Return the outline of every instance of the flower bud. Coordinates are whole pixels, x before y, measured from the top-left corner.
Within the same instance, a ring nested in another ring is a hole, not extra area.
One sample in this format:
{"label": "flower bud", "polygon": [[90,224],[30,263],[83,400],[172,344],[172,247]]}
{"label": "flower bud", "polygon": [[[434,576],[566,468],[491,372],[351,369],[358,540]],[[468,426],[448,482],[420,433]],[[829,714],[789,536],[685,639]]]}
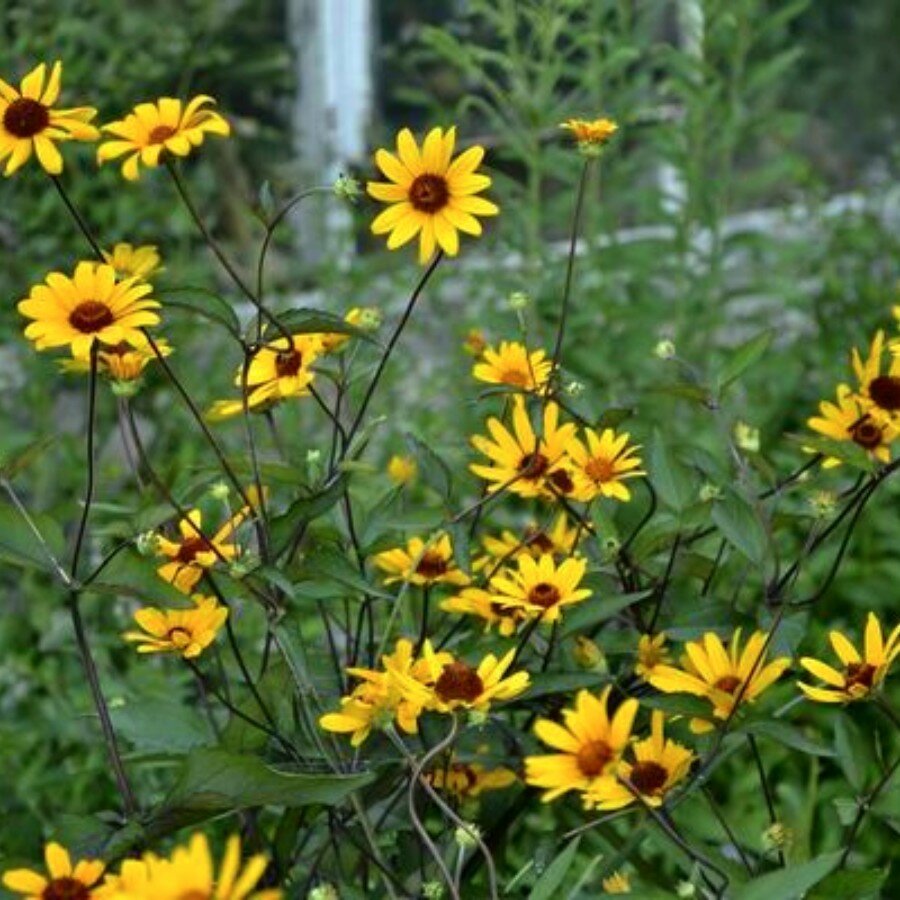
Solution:
{"label": "flower bud", "polygon": [[734,441],[738,448],[746,452],[757,453],[760,449],[760,434],[759,430],[741,421],[736,421],[733,430]]}
{"label": "flower bud", "polygon": [[668,339],[663,339],[656,344],[653,352],[656,357],[663,360],[669,360],[675,357],[676,353],[676,348],[674,342]]}
{"label": "flower bud", "polygon": [[228,500],[230,493],[230,486],[224,480],[219,480],[209,487],[209,494],[216,500],[224,502]]}
{"label": "flower bud", "polygon": [[362,188],[360,182],[349,176],[341,174],[334,182],[332,186],[333,193],[339,198],[355,204],[362,193]]}
{"label": "flower bud", "polygon": [[412,457],[399,455],[393,455],[388,463],[387,474],[391,481],[398,485],[403,485],[408,484],[415,480],[418,469],[416,461]]}
{"label": "flower bud", "polygon": [[701,487],[698,493],[699,500],[704,503],[710,502],[719,499],[723,496],[721,489],[717,486],[709,482],[705,482]]}
{"label": "flower bud", "polygon": [[430,881],[422,884],[421,888],[423,900],[443,900],[445,894],[444,887],[439,881]]}
{"label": "flower bud", "polygon": [[527,308],[531,302],[531,298],[526,292],[520,291],[515,291],[509,295],[507,301],[509,308],[515,311],[521,311]]}
{"label": "flower bud", "polygon": [[470,850],[476,847],[481,836],[481,832],[477,825],[473,823],[465,823],[456,828],[454,832],[454,840],[459,847],[464,850]]}
{"label": "flower bud", "polygon": [[307,894],[307,900],[340,900],[340,896],[335,886],[326,882],[315,887]]}
{"label": "flower bud", "polygon": [[808,504],[813,515],[817,518],[824,519],[829,518],[834,514],[837,503],[837,497],[833,492],[825,490],[817,490],[812,493],[808,499]]}
{"label": "flower bud", "polygon": [[575,639],[575,643],[572,653],[574,660],[579,667],[588,671],[594,671],[600,673],[606,673],[608,669],[606,658],[603,652],[596,643],[586,636],[578,635]]}
{"label": "flower bud", "polygon": [[696,886],[690,881],[685,880],[679,882],[676,887],[676,893],[679,898],[692,898],[696,896]]}
{"label": "flower bud", "polygon": [[577,380],[572,380],[564,388],[566,394],[572,398],[576,398],[582,395],[586,389],[584,383]]}
{"label": "flower bud", "polygon": [[146,557],[149,557],[158,555],[159,537],[154,531],[149,531],[138,535],[135,541],[135,546],[139,554]]}
{"label": "flower bud", "polygon": [[383,320],[383,314],[380,308],[374,307],[362,307],[357,309],[354,320],[350,322],[363,331],[372,332],[376,331],[381,327]]}
{"label": "flower bud", "polygon": [[761,837],[762,846],[765,853],[773,855],[788,850],[793,842],[793,831],[780,822],[774,822],[764,831]]}

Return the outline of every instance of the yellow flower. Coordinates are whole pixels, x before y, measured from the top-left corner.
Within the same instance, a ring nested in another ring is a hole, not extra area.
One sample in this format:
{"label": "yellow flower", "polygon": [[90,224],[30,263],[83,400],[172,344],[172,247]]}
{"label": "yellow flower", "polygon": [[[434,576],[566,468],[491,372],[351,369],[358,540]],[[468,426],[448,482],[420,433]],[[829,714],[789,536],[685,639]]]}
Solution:
{"label": "yellow flower", "polygon": [[104,865],[102,861],[87,859],[80,860],[73,866],[70,855],[66,849],[58,843],[50,842],[44,848],[46,875],[26,868],[8,870],[3,874],[2,883],[8,890],[32,900],[48,900],[68,898],[75,900],[87,900],[91,895],[90,890],[103,875]]}
{"label": "yellow flower", "polygon": [[557,516],[550,530],[541,528],[535,523],[529,523],[521,537],[509,530],[505,530],[498,536],[485,536],[482,540],[486,553],[472,564],[474,570],[490,569],[499,564],[515,559],[521,555],[529,555],[535,558],[547,553],[563,557],[578,555],[577,544],[583,532],[578,528],[570,526],[566,515],[564,511]]}
{"label": "yellow flower", "polygon": [[[871,413],[872,405],[864,402],[845,385],[840,385],[837,390],[837,404],[824,401],[819,404],[820,416],[811,417],[807,423],[811,429],[831,439],[838,441],[851,441],[862,448],[873,459],[883,463],[889,462],[891,457],[890,446],[898,435],[898,428],[887,420],[878,421]],[[840,460],[834,457],[827,457],[823,462],[824,467],[829,468],[840,465]]]}
{"label": "yellow flower", "polygon": [[379,569],[388,574],[384,579],[385,584],[405,581],[419,585],[430,585],[440,583],[464,585],[469,583],[469,577],[454,564],[451,538],[446,534],[442,533],[426,544],[421,538],[415,537],[408,540],[405,548],[399,547],[376,554],[373,561]]}
{"label": "yellow flower", "polygon": [[[114,346],[105,346],[97,352],[97,369],[100,374],[115,382],[125,383],[137,381],[141,377],[146,366],[157,359],[156,353],[150,348],[149,343],[137,349],[123,342]],[[85,373],[90,370],[90,355],[86,357],[77,357],[61,362],[63,370],[69,372]],[[164,339],[156,339],[155,343],[162,356],[169,356],[173,350]]]}
{"label": "yellow flower", "polygon": [[602,148],[613,136],[618,130],[618,125],[612,120],[608,118],[600,118],[589,120],[574,118],[570,118],[559,126],[571,132],[574,138],[582,148]]}
{"label": "yellow flower", "polygon": [[538,618],[542,621],[552,623],[559,620],[562,608],[582,601],[593,594],[590,589],[578,587],[586,572],[587,560],[583,558],[571,558],[563,560],[558,566],[551,555],[545,553],[537,560],[529,556],[521,556],[516,560],[517,570],[506,568],[491,579],[489,589],[495,602],[510,613],[517,610],[529,618]]}
{"label": "yellow flower", "polygon": [[93,340],[113,346],[123,343],[142,348],[147,342],[141,328],[159,324],[159,317],[154,311],[160,304],[147,296],[152,291],[149,285],[134,278],[118,279],[112,266],[81,261],[71,277],[58,272],[49,273],[44,283],[32,287],[28,298],[19,302],[17,308],[21,314],[32,321],[25,329],[25,337],[33,341],[37,350],[69,346],[74,357],[88,357]]}
{"label": "yellow flower", "polygon": [[459,244],[458,231],[478,237],[483,229],[476,216],[492,216],[500,212],[496,204],[475,195],[489,187],[492,179],[476,172],[484,156],[484,147],[474,145],[454,159],[455,129],[433,128],[420,149],[410,129],[402,129],[397,136],[397,155],[379,148],[374,160],[389,182],[368,182],[367,191],[373,198],[391,204],[372,222],[371,229],[375,235],[389,234],[387,245],[391,250],[401,247],[419,235],[419,263],[427,263],[438,246],[449,256],[456,256]]}
{"label": "yellow flower", "polygon": [[651,736],[634,743],[630,750],[634,757],[634,762],[620,761],[613,775],[598,779],[590,787],[585,798],[586,806],[607,810],[622,808],[639,799],[645,804],[654,807],[660,806],[669,792],[686,777],[694,758],[693,752],[664,736],[664,714],[657,710],[652,713],[651,724]]}
{"label": "yellow flower", "polygon": [[[650,684],[664,693],[686,693],[705,698],[711,703],[714,717],[726,720],[739,703],[752,703],[781,676],[790,663],[790,658],[781,657],[766,663],[768,634],[760,631],[753,633],[741,652],[741,629],[736,629],[727,650],[716,633],[707,632],[701,641],[685,643],[686,655],[681,658],[681,669],[668,665],[656,665],[646,678]],[[710,730],[714,725],[702,719],[692,719],[691,730],[698,733]]]}
{"label": "yellow flower", "polygon": [[610,717],[608,708],[610,688],[606,686],[598,697],[585,690],[579,691],[576,697],[574,709],[563,709],[563,724],[542,718],[535,723],[534,733],[544,743],[558,752],[551,754],[525,757],[525,780],[530,785],[544,789],[541,802],[549,802],[570,791],[585,792],[601,777],[614,771],[630,739],[633,723],[638,707],[637,699],[625,699]]}
{"label": "yellow flower", "polygon": [[[322,336],[317,334],[294,334],[289,345],[286,337],[279,337],[260,347],[254,355],[247,370],[246,385],[255,404],[266,400],[308,395],[314,376],[311,365],[324,351]],[[244,382],[243,368],[239,368],[234,383],[241,388]]]}
{"label": "yellow flower", "polygon": [[639,676],[646,680],[658,665],[670,663],[669,652],[665,646],[666,638],[665,632],[660,632],[655,635],[645,634],[641,636],[638,643],[637,658],[634,671]]}
{"label": "yellow flower", "polygon": [[18,90],[0,78],[0,162],[6,160],[4,175],[10,176],[28,161],[34,151],[43,170],[52,175],[59,175],[63,169],[63,159],[54,142],[67,140],[92,141],[99,139],[99,132],[90,122],[96,115],[96,109],[89,107],[54,109],[61,89],[62,64],[58,61],[53,64],[48,77],[46,64],[42,63],[37,66],[22,79]]}
{"label": "yellow flower", "polygon": [[409,484],[415,480],[418,469],[416,461],[412,457],[400,455],[393,455],[388,462],[387,473],[392,482],[398,485],[402,485]]}
{"label": "yellow flower", "polygon": [[644,472],[640,469],[641,461],[637,455],[639,448],[635,446],[628,446],[629,433],[617,435],[613,429],[604,429],[600,435],[591,428],[585,428],[587,446],[575,437],[568,446],[568,454],[574,466],[575,491],[573,495],[576,500],[589,501],[599,496],[609,497],[626,502],[630,499],[630,491],[624,483],[626,479],[642,476]]}
{"label": "yellow flower", "polygon": [[484,589],[473,587],[466,587],[458,594],[441,602],[441,609],[450,613],[475,616],[485,621],[485,632],[496,625],[501,636],[508,637],[516,632],[519,622],[525,617],[521,610],[509,609],[497,602],[492,594]]}
{"label": "yellow flower", "polygon": [[220,605],[215,597],[205,597],[201,595],[192,595],[194,607],[189,609],[159,609],[145,606],[134,613],[134,619],[143,631],[129,631],[124,634],[124,639],[138,644],[137,649],[139,653],[176,653],[186,659],[192,659],[198,656],[213,642],[228,616],[228,609]]}
{"label": "yellow flower", "polygon": [[427,774],[427,778],[434,788],[462,800],[479,797],[483,792],[507,788],[518,780],[515,772],[510,769],[503,767],[488,769],[477,763],[466,763],[454,757],[446,764],[439,764]]}
{"label": "yellow flower", "polygon": [[421,683],[412,681],[408,676],[399,675],[401,682],[412,697],[420,698],[427,709],[447,713],[461,708],[486,713],[492,703],[512,699],[527,690],[531,679],[527,672],[518,672],[504,678],[515,657],[515,650],[511,650],[500,659],[491,654],[486,655],[475,669],[461,660],[452,659],[449,654],[436,652],[427,638],[423,647],[422,660],[428,672],[430,687],[424,689]]}
{"label": "yellow flower", "polygon": [[141,860],[127,860],[123,862],[118,875],[109,876],[97,896],[103,900],[207,900],[280,900],[282,893],[279,889],[253,890],[265,872],[267,860],[263,854],[252,855],[242,866],[240,838],[235,835],[229,838],[217,878],[215,874],[215,862],[204,834],[195,833],[187,844],[176,847],[168,858],[145,852]]}
{"label": "yellow flower", "polygon": [[[207,420],[213,422],[222,421],[244,413],[244,402],[239,399],[221,399],[214,402],[204,415]],[[247,398],[247,412],[261,413],[271,409],[279,403],[279,398],[269,395],[262,395],[252,391],[248,391]]]}
{"label": "yellow flower", "polygon": [[542,496],[552,498],[556,494],[569,495],[575,488],[569,469],[571,465],[567,453],[575,434],[575,425],[570,423],[559,425],[559,408],[555,402],[547,402],[544,408],[543,427],[540,437],[537,436],[529,418],[524,398],[518,394],[513,401],[511,433],[497,418],[488,418],[487,425],[491,438],[480,435],[472,436],[471,441],[474,448],[489,458],[491,465],[471,464],[470,471],[489,482],[488,491],[493,492],[504,489],[526,498]]}
{"label": "yellow flower", "polygon": [[202,512],[198,509],[191,510],[186,518],[179,523],[180,540],[170,540],[160,535],[157,540],[157,549],[160,554],[171,559],[157,570],[158,575],[184,593],[189,593],[200,580],[204,570],[212,567],[219,561],[231,561],[239,555],[239,547],[229,541],[250,511],[246,506],[222,526],[210,540],[202,535]]}
{"label": "yellow flower", "polygon": [[615,871],[602,880],[601,883],[604,893],[610,895],[622,895],[631,893],[631,884],[629,876],[625,873],[620,871]]}
{"label": "yellow flower", "polygon": [[140,103],[123,119],[104,125],[102,130],[114,136],[113,140],[106,141],[99,146],[97,156],[99,164],[128,155],[122,166],[122,176],[131,181],[139,178],[139,163],[149,168],[158,166],[166,153],[183,157],[202,144],[207,133],[225,136],[230,134],[230,125],[221,115],[206,107],[216,102],[210,96],[200,95],[183,104],[179,99],[164,97],[155,102]]}
{"label": "yellow flower", "polygon": [[480,361],[475,364],[472,371],[475,378],[485,383],[506,385],[526,391],[538,391],[547,385],[552,369],[552,361],[546,358],[546,353],[542,350],[529,351],[522,343],[503,341],[497,349],[490,347],[484,348]]}
{"label": "yellow flower", "polygon": [[134,246],[130,243],[120,242],[115,245],[111,251],[104,251],[103,255],[106,262],[114,268],[119,278],[134,277],[146,280],[149,276],[161,270],[161,259],[157,247],[153,245]]}
{"label": "yellow flower", "polygon": [[812,700],[828,703],[844,703],[868,699],[882,684],[891,666],[900,653],[900,625],[894,628],[885,643],[881,625],[875,614],[870,612],[867,618],[862,655],[843,633],[835,630],[829,636],[833,649],[843,666],[842,672],[814,658],[802,657],[800,663],[806,670],[825,683],[827,687],[814,687],[801,682],[797,684],[805,695]]}
{"label": "yellow flower", "polygon": [[872,341],[868,357],[864,360],[855,348],[852,353],[852,361],[854,370],[859,382],[859,393],[864,401],[870,404],[874,409],[867,410],[878,420],[886,420],[896,422],[900,416],[900,357],[894,356],[889,363],[887,371],[882,374],[882,362],[885,348],[883,331],[879,330]]}

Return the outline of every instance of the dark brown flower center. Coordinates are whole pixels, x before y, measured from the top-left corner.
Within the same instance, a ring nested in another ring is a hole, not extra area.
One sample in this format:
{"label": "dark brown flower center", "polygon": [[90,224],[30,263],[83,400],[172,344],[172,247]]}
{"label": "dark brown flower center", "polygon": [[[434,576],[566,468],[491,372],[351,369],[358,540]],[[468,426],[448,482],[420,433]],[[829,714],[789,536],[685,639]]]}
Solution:
{"label": "dark brown flower center", "polygon": [[583,774],[588,777],[594,777],[601,774],[614,757],[614,752],[604,741],[594,740],[583,745],[579,750],[576,757],[578,767]]}
{"label": "dark brown flower center", "polygon": [[447,182],[443,176],[431,174],[422,174],[415,178],[409,189],[409,201],[416,210],[428,213],[434,213],[446,206],[449,199],[449,192]]}
{"label": "dark brown flower center", "polygon": [[850,433],[853,441],[865,449],[870,450],[875,449],[882,443],[883,435],[882,429],[871,420],[868,416],[864,416],[850,428]]}
{"label": "dark brown flower center", "polygon": [[30,138],[46,129],[50,122],[49,109],[34,99],[22,97],[9,104],[3,116],[3,123],[5,130],[17,138]]}
{"label": "dark brown flower center", "polygon": [[501,373],[500,380],[502,383],[517,387],[524,387],[530,384],[531,380],[528,374],[519,369],[510,368]]}
{"label": "dark brown flower center", "polygon": [[548,480],[560,494],[570,494],[574,489],[575,485],[568,471],[564,469],[557,469],[548,475]]}
{"label": "dark brown flower center", "polygon": [[275,363],[276,373],[279,378],[283,378],[296,376],[302,367],[303,357],[299,351],[295,350],[288,350],[276,352]]}
{"label": "dark brown flower center", "polygon": [[176,129],[170,126],[164,125],[158,125],[151,130],[148,137],[148,142],[151,144],[161,144],[176,133]]}
{"label": "dark brown flower center", "polygon": [[69,323],[77,330],[86,334],[95,333],[114,323],[115,319],[113,313],[106,304],[93,300],[84,300],[69,313]]}
{"label": "dark brown flower center", "polygon": [[49,882],[41,894],[42,900],[88,900],[90,893],[88,887],[78,880],[70,877],[62,877]]}
{"label": "dark brown flower center", "polygon": [[900,410],[900,378],[892,376],[879,376],[872,381],[869,386],[869,391],[872,401],[881,408],[890,411]]}
{"label": "dark brown flower center", "polygon": [[434,579],[444,575],[447,571],[450,563],[439,552],[432,550],[428,550],[422,555],[416,567],[416,572],[427,579]]}
{"label": "dark brown flower center", "polygon": [[548,609],[560,601],[561,597],[560,593],[556,586],[545,582],[540,582],[532,587],[528,594],[528,599],[529,603]]}
{"label": "dark brown flower center", "polygon": [[592,480],[597,483],[602,483],[610,481],[614,479],[616,474],[614,460],[595,457],[589,460],[585,465],[584,470],[586,475]]}
{"label": "dark brown flower center", "polygon": [[648,796],[656,794],[665,786],[668,776],[667,770],[661,765],[653,761],[636,762],[631,771],[629,780],[631,784],[640,794]]}
{"label": "dark brown flower center", "polygon": [[734,694],[741,684],[741,680],[737,677],[733,675],[726,675],[716,681],[714,687],[728,694]]}
{"label": "dark brown flower center", "polygon": [[199,553],[213,550],[213,546],[211,542],[205,538],[197,536],[186,539],[181,545],[175,558],[178,562],[186,564],[192,563]]}
{"label": "dark brown flower center", "polygon": [[457,701],[472,702],[480,696],[484,689],[483,683],[476,671],[464,663],[457,661],[445,666],[435,685],[435,691],[440,699],[446,702]]}
{"label": "dark brown flower center", "polygon": [[847,666],[845,674],[845,687],[849,689],[855,686],[861,686],[867,689],[871,689],[877,669],[869,663],[852,663]]}
{"label": "dark brown flower center", "polygon": [[526,480],[537,480],[545,474],[549,466],[549,461],[542,453],[530,453],[523,456],[518,465],[517,470]]}
{"label": "dark brown flower center", "polygon": [[176,644],[183,644],[189,642],[192,637],[191,632],[182,627],[174,627],[167,632],[166,637],[168,640]]}
{"label": "dark brown flower center", "polygon": [[192,890],[179,894],[177,900],[210,900],[210,894],[199,890]]}
{"label": "dark brown flower center", "polygon": [[[530,528],[526,530],[524,541],[528,547],[534,547],[544,553],[550,553],[555,549],[553,541],[540,529]],[[550,476],[552,482],[553,476]]]}

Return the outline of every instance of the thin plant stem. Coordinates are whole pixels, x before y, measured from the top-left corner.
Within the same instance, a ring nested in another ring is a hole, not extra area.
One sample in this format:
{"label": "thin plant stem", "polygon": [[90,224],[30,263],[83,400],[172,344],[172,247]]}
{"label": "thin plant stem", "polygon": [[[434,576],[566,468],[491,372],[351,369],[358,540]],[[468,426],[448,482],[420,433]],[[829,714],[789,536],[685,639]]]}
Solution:
{"label": "thin plant stem", "polygon": [[105,262],[105,257],[103,252],[86,221],[69,196],[59,177],[55,175],[49,175],[50,179],[53,183],[58,193],[76,224],[100,262]]}

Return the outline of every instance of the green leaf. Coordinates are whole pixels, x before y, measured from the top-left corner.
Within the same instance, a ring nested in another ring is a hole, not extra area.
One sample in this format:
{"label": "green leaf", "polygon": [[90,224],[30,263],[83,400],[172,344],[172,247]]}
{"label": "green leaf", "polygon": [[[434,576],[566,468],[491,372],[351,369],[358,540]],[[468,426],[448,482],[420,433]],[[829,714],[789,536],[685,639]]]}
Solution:
{"label": "green leaf", "polygon": [[666,445],[658,431],[652,443],[649,456],[649,472],[653,485],[664,504],[679,512],[691,505],[697,499],[697,489],[693,475],[689,469],[680,462]]}
{"label": "green leaf", "polygon": [[856,900],[874,900],[881,896],[880,891],[882,885],[886,879],[887,873],[877,869],[851,871],[843,870],[831,873],[814,888],[812,892],[807,895],[807,900],[845,900],[852,897]]}
{"label": "green leaf", "polygon": [[752,734],[768,738],[790,748],[809,755],[824,757],[832,757],[836,755],[834,750],[808,738],[797,728],[782,722],[765,720],[749,723],[743,730]]}
{"label": "green leaf", "polygon": [[735,888],[733,895],[734,900],[800,900],[810,888],[818,884],[837,866],[842,852],[837,851],[817,858],[806,863],[777,870],[762,876]]}
{"label": "green leaf", "polygon": [[271,520],[270,525],[272,542],[276,548],[279,555],[287,549],[287,543],[300,526],[322,516],[341,500],[346,490],[346,475],[341,475],[319,490],[302,496],[295,500],[285,512]]}
{"label": "green leaf", "polygon": [[445,502],[449,503],[452,493],[452,477],[450,469],[441,457],[423,441],[408,431],[404,436],[408,446],[415,457],[423,481],[440,495]]}
{"label": "green leaf", "polygon": [[757,566],[762,566],[766,558],[768,547],[768,536],[755,510],[746,500],[733,490],[728,490],[724,498],[714,502],[711,513],[712,518],[728,542],[732,545]]}
{"label": "green leaf", "polygon": [[130,703],[112,708],[110,712],[116,731],[141,752],[183,754],[197,747],[212,744],[212,738],[204,719],[197,714],[197,710],[169,700],[153,699]]}
{"label": "green leaf", "polygon": [[865,472],[870,473],[874,471],[875,465],[863,448],[851,441],[839,441],[816,435],[804,435],[786,434],[787,439],[802,446],[804,450],[835,458]]}
{"label": "green leaf", "polygon": [[13,447],[3,449],[0,453],[0,477],[11,479],[19,472],[29,466],[58,439],[54,436],[49,436],[28,443],[23,446],[16,446],[15,437],[13,441]]}
{"label": "green leaf", "polygon": [[[46,552],[29,526],[18,510],[7,504],[0,504],[0,558],[14,565],[54,572],[55,570],[49,560]],[[42,536],[50,552],[59,560],[65,555],[65,540],[57,522],[48,516],[30,513],[31,520]]]}
{"label": "green leaf", "polygon": [[720,395],[747,370],[763,357],[769,348],[774,336],[774,330],[768,329],[737,347],[721,367],[714,375],[714,383],[716,387],[716,392]]}
{"label": "green leaf", "polygon": [[863,744],[863,739],[856,726],[848,715],[842,710],[834,718],[834,745],[838,762],[847,780],[856,791],[862,792],[865,787],[865,763],[868,758],[868,754]]}
{"label": "green leaf", "polygon": [[351,335],[371,342],[374,340],[371,334],[346,321],[340,316],[321,310],[300,308],[281,312],[273,313],[278,322],[293,334],[307,334],[334,333]]}
{"label": "green leaf", "polygon": [[574,691],[585,688],[593,690],[598,689],[610,679],[597,672],[569,672],[567,673],[539,673],[532,676],[530,687],[525,695],[525,699],[531,700],[539,697],[556,694],[569,694]]}
{"label": "green leaf", "polygon": [[581,838],[575,838],[554,858],[537,881],[529,894],[529,900],[550,900],[560,888],[574,862]]}
{"label": "green leaf", "polygon": [[[157,292],[156,296],[161,302],[164,309],[183,309],[222,326],[231,334],[236,337],[240,337],[240,323],[232,306],[225,300],[217,294],[203,287],[191,286],[186,286],[166,289]],[[171,295],[190,294],[191,301],[172,299]]]}
{"label": "green leaf", "polygon": [[597,592],[591,597],[576,605],[564,619],[562,637],[566,637],[586,630],[597,624],[607,620],[622,610],[650,596],[653,592],[648,590],[634,593],[619,594],[615,593],[610,596],[600,597]]}

